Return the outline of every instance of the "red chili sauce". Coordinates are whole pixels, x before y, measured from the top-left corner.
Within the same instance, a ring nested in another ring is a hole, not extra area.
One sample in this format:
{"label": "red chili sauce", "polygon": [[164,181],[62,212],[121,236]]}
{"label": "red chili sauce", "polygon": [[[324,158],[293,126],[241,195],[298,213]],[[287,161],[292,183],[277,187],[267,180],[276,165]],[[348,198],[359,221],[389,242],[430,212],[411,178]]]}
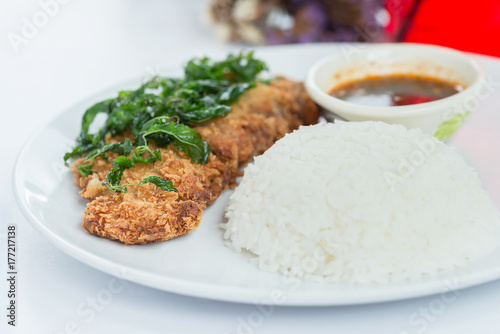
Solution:
{"label": "red chili sauce", "polygon": [[461,91],[463,87],[457,84],[444,81],[440,79],[408,75],[400,74],[402,75],[378,76],[373,76],[364,78],[356,81],[352,81],[334,88],[330,93],[330,95],[351,103],[360,105],[382,107],[411,105],[434,101],[440,99],[453,95]]}

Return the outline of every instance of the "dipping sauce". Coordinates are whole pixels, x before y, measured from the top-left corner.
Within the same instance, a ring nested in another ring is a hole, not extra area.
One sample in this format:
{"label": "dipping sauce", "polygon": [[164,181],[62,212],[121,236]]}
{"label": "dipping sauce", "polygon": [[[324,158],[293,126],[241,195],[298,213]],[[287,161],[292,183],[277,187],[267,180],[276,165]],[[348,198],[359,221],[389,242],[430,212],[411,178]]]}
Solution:
{"label": "dipping sauce", "polygon": [[463,90],[463,87],[457,84],[430,77],[422,77],[407,75],[392,75],[390,76],[371,76],[357,81],[353,81],[334,88],[330,93],[330,95],[348,102],[360,105],[380,107],[411,105],[433,101],[453,95]]}

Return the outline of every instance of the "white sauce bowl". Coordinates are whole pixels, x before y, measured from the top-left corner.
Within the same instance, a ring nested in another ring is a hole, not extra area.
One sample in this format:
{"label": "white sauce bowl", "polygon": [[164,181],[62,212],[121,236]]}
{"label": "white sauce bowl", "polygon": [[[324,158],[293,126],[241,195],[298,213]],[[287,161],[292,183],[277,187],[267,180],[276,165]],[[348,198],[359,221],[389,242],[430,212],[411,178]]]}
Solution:
{"label": "white sauce bowl", "polygon": [[[371,46],[360,44],[347,44],[342,47],[340,52],[318,62],[309,70],[306,81],[306,89],[314,101],[334,115],[349,121],[355,121],[376,120],[391,123],[402,124],[409,128],[420,128],[424,131],[444,140],[461,126],[466,115],[474,110],[481,99],[481,89],[483,85],[484,73],[480,65],[464,53],[449,48],[419,44],[382,44]],[[464,89],[458,93],[435,101],[412,105],[380,107],[359,105],[344,101],[328,94],[332,89],[345,83],[364,78],[368,76],[391,75],[395,74],[407,74],[434,78],[453,83],[460,84]]]}

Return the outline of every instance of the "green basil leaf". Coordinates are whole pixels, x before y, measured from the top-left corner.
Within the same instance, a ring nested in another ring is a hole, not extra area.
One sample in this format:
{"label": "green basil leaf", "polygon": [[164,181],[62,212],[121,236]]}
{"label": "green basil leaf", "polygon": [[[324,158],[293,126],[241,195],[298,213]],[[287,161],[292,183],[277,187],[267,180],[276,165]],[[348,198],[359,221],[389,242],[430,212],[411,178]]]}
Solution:
{"label": "green basil leaf", "polygon": [[245,92],[251,88],[253,88],[257,85],[253,82],[251,83],[245,82],[244,83],[234,84],[230,86],[226,89],[222,91],[218,97],[218,102],[224,104],[229,105],[235,103]]}
{"label": "green basil leaf", "polygon": [[[154,150],[154,151],[146,145],[142,145],[144,146],[138,146],[135,150],[132,156],[132,161],[135,163],[149,164],[161,160],[161,153],[159,149]],[[150,154],[149,158],[142,157],[146,152]]]}
{"label": "green basil leaf", "polygon": [[117,192],[127,192],[126,188],[119,185],[124,172],[126,169],[133,168],[135,164],[133,161],[125,156],[118,156],[113,162],[113,167],[110,172],[106,176],[107,182],[103,182],[102,184],[112,191]]}
{"label": "green basil leaf", "polygon": [[81,165],[77,167],[77,170],[83,178],[93,173],[91,169],[96,158],[100,157],[107,162],[109,160],[105,154],[107,152],[114,152],[123,155],[128,155],[134,148],[130,140],[131,139],[126,138],[123,142],[111,143],[106,144],[89,152],[84,160]]}
{"label": "green basil leaf", "polygon": [[155,185],[166,191],[171,191],[178,192],[178,190],[177,189],[173,187],[173,185],[172,181],[163,179],[163,178],[156,176],[149,176],[140,181],[137,185],[142,185],[148,183],[150,183]]}
{"label": "green basil leaf", "polygon": [[[90,129],[98,114],[102,114],[106,115],[109,114],[111,102],[114,100],[109,99],[104,101],[97,103],[88,109],[86,111],[82,119],[82,126],[81,133],[83,136],[92,135],[103,135],[99,131],[94,134],[90,133]],[[104,127],[100,127],[101,130]]]}
{"label": "green basil leaf", "polygon": [[205,122],[218,117],[223,117],[227,115],[231,111],[231,107],[224,105],[215,105],[209,107],[207,106],[197,109],[185,111],[179,111],[178,113],[180,118],[184,121],[190,123],[198,123]]}
{"label": "green basil leaf", "polygon": [[207,163],[210,152],[210,149],[207,142],[203,141],[201,135],[189,126],[168,121],[164,118],[158,118],[150,121],[145,124],[141,132],[142,139],[146,142],[146,137],[159,133],[168,135],[171,139],[173,143],[179,150],[184,152],[193,161],[197,163],[203,164]]}
{"label": "green basil leaf", "polygon": [[84,154],[87,149],[85,146],[81,145],[77,145],[72,151],[65,153],[64,158],[63,156],[64,162],[64,164],[69,167],[68,160],[74,157],[78,157]]}
{"label": "green basil leaf", "polygon": [[125,138],[124,142],[109,143],[104,145],[99,148],[94,150],[87,155],[85,161],[90,160],[95,160],[95,158],[100,157],[107,161],[106,152],[112,152],[117,153],[121,155],[127,155],[131,153],[134,149],[134,147],[131,142],[129,138]]}
{"label": "green basil leaf", "polygon": [[91,170],[93,166],[92,164],[82,164],[77,167],[77,172],[84,178],[95,172]]}
{"label": "green basil leaf", "polygon": [[261,72],[268,69],[264,62],[254,58],[254,52],[243,52],[238,55],[229,55],[224,61],[214,62],[208,58],[196,58],[188,62],[185,68],[185,76],[186,80],[214,79],[217,80],[228,80],[234,82],[242,81],[246,82],[255,80],[257,75]]}
{"label": "green basil leaf", "polygon": [[70,166],[67,161],[71,158],[78,157],[95,149],[104,141],[104,131],[105,125],[100,126],[97,131],[91,132],[90,131],[93,124],[99,114],[108,115],[110,111],[110,106],[113,99],[109,99],[95,104],[91,107],[87,109],[82,118],[80,134],[76,141],[77,145],[72,151],[68,152],[64,155],[64,162],[66,166]]}

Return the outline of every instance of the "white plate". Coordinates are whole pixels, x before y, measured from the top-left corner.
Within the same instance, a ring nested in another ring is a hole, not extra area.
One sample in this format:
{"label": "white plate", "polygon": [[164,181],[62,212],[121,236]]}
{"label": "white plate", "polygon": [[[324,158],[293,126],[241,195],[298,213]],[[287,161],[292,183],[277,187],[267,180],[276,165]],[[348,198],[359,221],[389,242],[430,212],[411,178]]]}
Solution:
{"label": "white plate", "polygon": [[[81,115],[87,107],[98,101],[115,95],[118,90],[138,87],[139,79],[112,88],[65,111],[31,138],[20,153],[14,171],[14,190],[19,206],[32,225],[51,240],[60,249],[79,260],[97,269],[141,284],[176,293],[227,301],[264,304],[297,305],[344,305],[387,301],[439,293],[479,284],[500,278],[500,250],[455,272],[444,274],[427,279],[403,283],[372,286],[345,286],[306,282],[260,271],[248,261],[249,255],[236,253],[225,247],[219,225],[223,220],[224,208],[231,192],[226,192],[210,207],[205,211],[200,227],[191,233],[166,242],[137,246],[129,246],[90,235],[81,228],[81,216],[87,202],[80,198],[70,172],[62,163],[62,156],[72,146],[79,131]],[[485,68],[493,82],[490,96],[480,103],[479,110],[472,114],[464,127],[450,140],[478,170],[486,188],[490,191],[495,203],[500,207],[500,114],[496,110],[500,103],[500,93],[497,81],[500,77],[500,62],[492,58],[474,56]],[[319,59],[335,52],[356,52],[356,46],[323,45],[258,48],[257,55],[267,61],[273,73],[286,75],[297,79],[304,79],[308,68]]]}

